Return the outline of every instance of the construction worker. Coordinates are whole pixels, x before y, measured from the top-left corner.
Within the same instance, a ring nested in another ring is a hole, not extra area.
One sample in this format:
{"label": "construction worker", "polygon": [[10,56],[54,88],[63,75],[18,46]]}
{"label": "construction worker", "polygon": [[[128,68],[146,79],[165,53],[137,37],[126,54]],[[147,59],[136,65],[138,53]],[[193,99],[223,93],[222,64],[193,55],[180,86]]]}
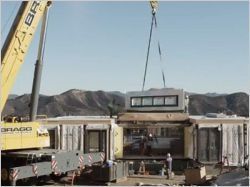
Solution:
{"label": "construction worker", "polygon": [[139,174],[143,174],[144,175],[146,171],[145,169],[145,165],[144,161],[141,161],[140,164],[139,170]]}
{"label": "construction worker", "polygon": [[141,135],[141,137],[139,145],[140,151],[140,155],[144,155],[145,150],[145,146],[146,138],[144,135]]}
{"label": "construction worker", "polygon": [[147,142],[146,140],[147,146],[147,154],[148,156],[152,156],[152,149],[154,142],[154,140],[157,144],[158,142],[156,135],[154,135],[151,133],[149,133],[147,137]]}
{"label": "construction worker", "polygon": [[152,148],[153,140],[153,136],[150,132],[147,138],[147,154],[148,156],[152,156]]}
{"label": "construction worker", "polygon": [[166,157],[166,161],[167,171],[167,179],[173,178],[172,177],[172,158],[169,152]]}

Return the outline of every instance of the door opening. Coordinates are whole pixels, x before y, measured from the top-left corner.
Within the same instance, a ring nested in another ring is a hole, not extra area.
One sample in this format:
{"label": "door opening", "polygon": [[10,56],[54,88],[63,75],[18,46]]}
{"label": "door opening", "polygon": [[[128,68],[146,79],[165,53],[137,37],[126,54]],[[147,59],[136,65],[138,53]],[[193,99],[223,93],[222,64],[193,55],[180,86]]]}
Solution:
{"label": "door opening", "polygon": [[106,140],[106,130],[87,130],[86,132],[85,141],[84,141],[85,143],[84,148],[85,146],[84,152],[87,153],[101,152],[105,152],[106,154]]}

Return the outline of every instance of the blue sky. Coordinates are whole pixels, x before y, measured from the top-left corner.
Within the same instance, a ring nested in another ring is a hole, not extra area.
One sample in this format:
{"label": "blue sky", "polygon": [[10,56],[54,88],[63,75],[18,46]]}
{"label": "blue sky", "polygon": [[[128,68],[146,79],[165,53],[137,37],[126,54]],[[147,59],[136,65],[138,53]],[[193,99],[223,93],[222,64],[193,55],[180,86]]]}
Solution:
{"label": "blue sky", "polygon": [[[40,93],[50,95],[59,94],[70,89],[117,91],[123,92],[141,90],[145,63],[151,18],[151,10],[148,2],[63,2],[55,1],[52,5],[50,12],[41,88]],[[157,33],[153,33],[152,43],[145,89],[163,87],[161,74],[160,63],[157,51],[157,38],[160,39],[163,56],[164,67],[167,87],[182,88],[187,91],[202,93],[212,92],[225,93],[231,93],[240,91],[249,92],[249,47],[248,2],[166,2],[159,2],[159,8],[157,13],[158,27]],[[39,33],[39,28],[36,33],[16,82],[11,93],[18,94],[31,93],[34,68],[37,52]],[[20,2],[2,2],[1,20],[2,46],[15,14],[11,16],[12,9],[16,10]]]}

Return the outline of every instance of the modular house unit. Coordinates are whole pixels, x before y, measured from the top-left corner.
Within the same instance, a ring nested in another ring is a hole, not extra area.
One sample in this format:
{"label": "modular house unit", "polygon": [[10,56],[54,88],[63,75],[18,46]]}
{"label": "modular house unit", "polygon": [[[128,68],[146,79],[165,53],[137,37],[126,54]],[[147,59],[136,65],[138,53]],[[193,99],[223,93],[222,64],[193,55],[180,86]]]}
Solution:
{"label": "modular house unit", "polygon": [[207,116],[190,116],[190,121],[192,124],[190,127],[186,128],[186,134],[188,142],[185,147],[185,154],[190,157],[192,157],[197,160],[204,163],[215,163],[224,161],[224,158],[227,157],[230,166],[241,166],[244,164],[246,157],[249,153],[249,148],[248,150],[249,142],[248,136],[249,134],[249,119],[245,118],[246,117],[229,116],[218,114],[212,114]]}
{"label": "modular house unit", "polygon": [[106,117],[96,116],[89,117],[81,116],[73,116],[71,117],[60,117],[47,119],[43,126],[48,129],[50,136],[51,148],[65,150],[69,151],[72,150],[79,150],[85,153],[92,153],[101,151],[105,153],[107,160],[113,160],[117,158],[122,157],[122,142],[123,132],[121,127],[118,127],[115,123],[115,119]]}

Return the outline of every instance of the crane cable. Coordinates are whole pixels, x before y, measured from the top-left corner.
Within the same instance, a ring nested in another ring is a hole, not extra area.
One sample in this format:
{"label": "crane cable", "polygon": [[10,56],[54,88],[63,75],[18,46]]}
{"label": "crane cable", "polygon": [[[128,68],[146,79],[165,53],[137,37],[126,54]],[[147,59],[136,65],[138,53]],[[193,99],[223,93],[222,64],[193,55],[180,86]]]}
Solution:
{"label": "crane cable", "polygon": [[[147,71],[149,55],[151,43],[152,35],[153,31],[153,27],[155,27],[155,31],[157,29],[157,25],[156,14],[155,16],[156,12],[156,10],[158,3],[157,5],[157,1],[150,1],[150,2],[152,9],[152,18],[150,32],[148,46],[146,59],[144,75],[143,80],[142,91],[144,91],[145,84]],[[165,81],[165,77],[163,65],[161,66],[161,70],[163,81],[163,85],[165,89],[166,86]],[[160,44],[160,42],[158,39],[158,51],[161,63],[162,61],[163,63],[162,59],[162,56]]]}
{"label": "crane cable", "polygon": [[[164,88],[166,88],[165,77],[164,68],[163,64],[164,66],[162,58],[162,54],[161,49],[160,41],[158,38],[158,50],[160,61],[161,71],[162,75],[163,83]],[[156,16],[155,18],[155,28],[157,34],[157,25]]]}
{"label": "crane cable", "polygon": [[150,34],[149,38],[148,47],[146,59],[145,69],[144,74],[143,82],[142,91],[144,91],[145,82],[146,78],[147,68],[148,64],[149,52],[150,52],[151,40],[153,28],[153,26],[155,14],[152,14],[152,18],[151,25]]}

